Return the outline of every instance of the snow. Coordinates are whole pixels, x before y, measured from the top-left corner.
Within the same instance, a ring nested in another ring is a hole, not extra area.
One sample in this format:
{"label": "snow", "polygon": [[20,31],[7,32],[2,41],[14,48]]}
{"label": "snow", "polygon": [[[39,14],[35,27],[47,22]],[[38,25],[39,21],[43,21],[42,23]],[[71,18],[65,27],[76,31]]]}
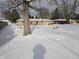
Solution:
{"label": "snow", "polygon": [[[9,25],[3,29],[1,30],[0,31],[0,59],[79,59],[79,36],[78,38],[79,32],[79,24],[77,25],[66,25],[68,24],[64,25],[66,24],[62,25],[48,25],[48,26],[46,25],[42,26],[44,25],[39,25],[37,26],[31,25],[31,28],[32,34],[30,34],[26,36],[22,36],[23,32],[22,26],[21,28],[19,28],[13,24],[14,25]],[[6,43],[3,41],[7,41]]]}
{"label": "snow", "polygon": [[0,18],[0,21],[5,22],[10,22],[7,20],[2,19],[2,21]]}
{"label": "snow", "polygon": [[[43,19],[39,18],[41,19],[28,19],[31,21],[52,21],[48,19]],[[19,21],[23,21],[23,19],[18,19],[20,20],[16,20]]]}
{"label": "snow", "polygon": [[66,21],[66,19],[56,19],[53,21]]}
{"label": "snow", "polygon": [[43,19],[39,18],[41,19],[30,19],[30,21],[51,21],[48,19]]}

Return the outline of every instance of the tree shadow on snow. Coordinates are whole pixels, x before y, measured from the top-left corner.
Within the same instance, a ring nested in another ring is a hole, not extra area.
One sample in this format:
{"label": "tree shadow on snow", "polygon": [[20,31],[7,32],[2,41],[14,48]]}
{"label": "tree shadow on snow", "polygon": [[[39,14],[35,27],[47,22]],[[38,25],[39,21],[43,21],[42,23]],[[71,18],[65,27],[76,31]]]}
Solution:
{"label": "tree shadow on snow", "polygon": [[12,25],[9,25],[7,26],[1,30],[0,31],[0,47],[1,47],[10,41],[15,37],[16,37],[16,35],[13,30],[11,26]]}
{"label": "tree shadow on snow", "polygon": [[44,59],[44,57],[46,50],[41,44],[36,45],[33,49],[33,53],[34,53],[33,59]]}

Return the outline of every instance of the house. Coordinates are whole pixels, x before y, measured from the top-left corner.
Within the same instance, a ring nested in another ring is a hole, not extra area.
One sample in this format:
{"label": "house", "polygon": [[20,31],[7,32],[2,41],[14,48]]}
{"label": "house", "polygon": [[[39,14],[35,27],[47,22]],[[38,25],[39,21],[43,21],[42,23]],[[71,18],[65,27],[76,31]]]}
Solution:
{"label": "house", "polygon": [[69,22],[71,24],[77,24],[78,22],[78,20],[76,19],[70,19]]}
{"label": "house", "polygon": [[53,24],[55,23],[51,20],[47,19],[30,19],[31,24],[34,25],[48,25]]}
{"label": "house", "polygon": [[[30,24],[33,25],[49,25],[54,24],[53,20],[45,19],[30,19]],[[18,19],[16,24],[19,26],[23,25],[23,19],[19,19],[19,21]]]}
{"label": "house", "polygon": [[[30,19],[30,24],[33,25],[47,25],[60,24],[66,24],[66,20],[64,19],[57,19],[53,20],[47,19]],[[23,25],[23,19],[19,19],[19,21],[18,19],[16,24],[19,26]]]}
{"label": "house", "polygon": [[68,22],[64,19],[55,19],[54,22],[54,24],[66,24]]}

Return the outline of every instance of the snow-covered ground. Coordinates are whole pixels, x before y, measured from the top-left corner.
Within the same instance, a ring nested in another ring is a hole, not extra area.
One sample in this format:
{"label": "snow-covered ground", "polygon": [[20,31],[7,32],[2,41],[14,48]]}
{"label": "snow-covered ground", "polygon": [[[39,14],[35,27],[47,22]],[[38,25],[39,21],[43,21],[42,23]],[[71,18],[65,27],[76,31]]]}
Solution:
{"label": "snow-covered ground", "polygon": [[37,26],[32,26],[31,24],[31,28],[32,34],[30,34],[26,36],[22,36],[23,32],[23,30],[20,26],[19,28],[14,25],[9,25],[3,29],[1,30],[0,31],[0,59],[79,59],[79,24],[77,25],[69,25],[65,24],[67,25],[60,25],[44,26],[46,25],[42,26],[43,25]]}

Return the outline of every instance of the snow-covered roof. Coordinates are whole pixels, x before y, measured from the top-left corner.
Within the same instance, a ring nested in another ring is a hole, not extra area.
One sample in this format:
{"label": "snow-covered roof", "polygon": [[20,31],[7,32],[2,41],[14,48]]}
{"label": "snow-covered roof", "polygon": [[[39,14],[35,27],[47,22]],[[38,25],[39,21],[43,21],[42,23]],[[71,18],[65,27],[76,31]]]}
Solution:
{"label": "snow-covered roof", "polygon": [[30,19],[30,21],[49,21],[49,19]]}
{"label": "snow-covered roof", "polygon": [[0,20],[1,21],[5,22],[9,22],[9,20]]}
{"label": "snow-covered roof", "polygon": [[[31,21],[52,21],[49,19],[28,19]],[[19,21],[23,21],[23,19],[18,19],[20,20],[16,20]]]}
{"label": "snow-covered roof", "polygon": [[[47,19],[28,19],[31,21],[67,21],[64,19],[57,19],[53,20]],[[16,20],[19,21],[23,21],[23,19],[18,19],[20,20]]]}
{"label": "snow-covered roof", "polygon": [[67,21],[64,19],[56,19],[53,21]]}

